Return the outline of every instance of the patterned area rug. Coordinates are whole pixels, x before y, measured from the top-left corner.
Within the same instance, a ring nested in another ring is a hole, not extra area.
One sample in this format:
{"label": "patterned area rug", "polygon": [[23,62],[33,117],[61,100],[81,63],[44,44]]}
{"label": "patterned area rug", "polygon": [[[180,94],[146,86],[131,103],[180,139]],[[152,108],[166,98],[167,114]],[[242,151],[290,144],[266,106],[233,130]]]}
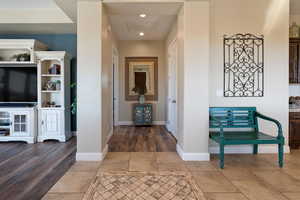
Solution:
{"label": "patterned area rug", "polygon": [[142,173],[125,172],[121,173],[103,173],[97,176],[89,188],[83,199],[84,200],[200,200],[204,199],[202,191],[198,189],[198,188],[189,174],[183,173]]}

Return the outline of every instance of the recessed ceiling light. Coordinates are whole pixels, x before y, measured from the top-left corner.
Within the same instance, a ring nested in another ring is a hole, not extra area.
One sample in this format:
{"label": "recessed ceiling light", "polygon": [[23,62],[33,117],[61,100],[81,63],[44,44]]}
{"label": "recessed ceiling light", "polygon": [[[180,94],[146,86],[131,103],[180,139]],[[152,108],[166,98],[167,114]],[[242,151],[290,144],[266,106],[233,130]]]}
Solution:
{"label": "recessed ceiling light", "polygon": [[141,14],[139,16],[142,18],[144,18],[148,15],[144,14]]}
{"label": "recessed ceiling light", "polygon": [[139,34],[140,36],[144,36],[144,32],[140,32]]}

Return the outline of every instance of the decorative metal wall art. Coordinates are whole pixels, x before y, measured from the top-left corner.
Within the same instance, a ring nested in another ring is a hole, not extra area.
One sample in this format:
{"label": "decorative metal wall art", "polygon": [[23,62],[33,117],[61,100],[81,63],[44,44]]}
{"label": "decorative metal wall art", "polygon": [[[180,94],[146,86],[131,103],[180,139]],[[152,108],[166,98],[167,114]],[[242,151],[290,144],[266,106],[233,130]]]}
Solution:
{"label": "decorative metal wall art", "polygon": [[256,36],[252,34],[246,33],[248,34],[236,34],[229,37],[225,35],[224,38],[224,97],[262,97],[264,94],[264,40],[263,36]]}

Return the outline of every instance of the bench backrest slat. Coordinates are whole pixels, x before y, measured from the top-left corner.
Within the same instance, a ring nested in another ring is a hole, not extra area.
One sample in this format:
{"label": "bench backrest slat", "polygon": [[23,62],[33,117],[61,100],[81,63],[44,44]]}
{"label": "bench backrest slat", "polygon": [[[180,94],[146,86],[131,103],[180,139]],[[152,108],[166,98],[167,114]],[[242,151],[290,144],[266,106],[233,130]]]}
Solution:
{"label": "bench backrest slat", "polygon": [[[209,111],[210,117],[210,119],[214,118],[221,122],[224,128],[257,128],[257,121],[255,117],[256,107],[210,107]],[[215,122],[213,121],[215,120],[210,120],[210,128],[219,128],[219,124]]]}

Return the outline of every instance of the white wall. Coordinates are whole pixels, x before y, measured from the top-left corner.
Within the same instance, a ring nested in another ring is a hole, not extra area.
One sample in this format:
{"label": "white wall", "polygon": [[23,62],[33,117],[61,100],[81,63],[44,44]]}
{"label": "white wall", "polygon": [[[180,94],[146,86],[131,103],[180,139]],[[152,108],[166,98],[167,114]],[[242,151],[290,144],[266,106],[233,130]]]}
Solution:
{"label": "white wall", "polygon": [[156,121],[165,122],[166,118],[166,86],[166,72],[167,68],[165,64],[165,50],[164,41],[152,41],[138,40],[134,41],[130,40],[131,41],[118,41],[119,49],[119,111],[119,122],[125,122],[132,121],[132,105],[136,101],[125,101],[125,57],[158,57],[158,101],[153,101],[153,109],[154,111],[153,116],[153,120]]}
{"label": "white wall", "polygon": [[109,19],[107,15],[105,7],[103,7],[102,12],[102,74],[102,80],[101,84],[102,88],[102,141],[102,148],[105,152],[107,147],[106,145],[110,137],[113,132],[113,103],[113,80],[112,75],[113,65],[112,60],[113,56],[112,51],[113,53],[113,47],[117,47],[116,40],[115,42],[114,36],[111,30],[111,27]]}
{"label": "white wall", "polygon": [[178,15],[177,31],[178,49],[178,56],[177,77],[177,104],[178,108],[177,125],[177,135],[178,139],[177,144],[181,147],[185,146],[184,145],[184,6],[180,11]]}
{"label": "white wall", "polygon": [[78,105],[77,124],[78,133],[77,136],[77,160],[97,160],[101,159],[101,119],[101,80],[101,63],[102,65],[101,56],[101,24],[102,15],[101,17],[102,4],[99,2],[78,2],[78,23],[77,27],[78,39],[77,43],[78,47],[77,82]]}
{"label": "white wall", "polygon": [[[211,27],[210,86],[210,106],[256,106],[259,112],[279,120],[283,126],[284,135],[286,136],[286,141],[288,141],[288,99],[289,95],[288,80],[288,68],[289,24],[289,0],[211,0]],[[265,56],[264,79],[265,93],[264,97],[256,98],[227,98],[217,95],[218,90],[222,95],[223,89],[223,34],[229,35],[237,33],[244,33],[263,34],[265,43]],[[265,123],[261,123],[261,130],[274,135],[277,134],[275,126]],[[276,152],[278,148],[262,148],[261,150],[267,152]]]}
{"label": "white wall", "polygon": [[183,34],[184,40],[184,78],[183,82],[184,92],[183,101],[184,99],[183,120],[183,146],[181,146],[182,150],[189,155],[194,155],[193,159],[205,160],[209,159],[208,150],[208,131],[209,116],[208,112],[209,102],[209,85],[208,87],[209,79],[209,26],[209,1],[190,1],[184,3],[184,30]]}

